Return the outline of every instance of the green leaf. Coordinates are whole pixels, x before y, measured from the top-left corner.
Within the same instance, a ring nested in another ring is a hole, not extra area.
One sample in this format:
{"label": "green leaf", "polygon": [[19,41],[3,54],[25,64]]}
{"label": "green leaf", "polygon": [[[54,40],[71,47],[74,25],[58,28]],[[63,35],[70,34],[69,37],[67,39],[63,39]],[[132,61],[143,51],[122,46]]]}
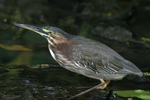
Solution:
{"label": "green leaf", "polygon": [[127,90],[123,91],[115,91],[112,93],[116,93],[120,96],[125,97],[136,97],[146,100],[150,100],[150,92],[149,91],[139,90]]}

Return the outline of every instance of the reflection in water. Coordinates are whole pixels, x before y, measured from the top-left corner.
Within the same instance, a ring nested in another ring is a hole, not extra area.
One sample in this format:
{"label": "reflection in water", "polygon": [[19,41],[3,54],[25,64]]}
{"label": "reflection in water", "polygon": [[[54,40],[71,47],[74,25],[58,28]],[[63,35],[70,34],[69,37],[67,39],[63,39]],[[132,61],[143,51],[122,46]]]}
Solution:
{"label": "reflection in water", "polygon": [[29,64],[33,56],[33,52],[20,52],[18,56],[8,63],[10,65],[18,65],[25,64]]}
{"label": "reflection in water", "polygon": [[20,45],[16,45],[8,46],[1,44],[0,43],[0,48],[2,48],[8,50],[23,51],[32,51],[32,50]]}

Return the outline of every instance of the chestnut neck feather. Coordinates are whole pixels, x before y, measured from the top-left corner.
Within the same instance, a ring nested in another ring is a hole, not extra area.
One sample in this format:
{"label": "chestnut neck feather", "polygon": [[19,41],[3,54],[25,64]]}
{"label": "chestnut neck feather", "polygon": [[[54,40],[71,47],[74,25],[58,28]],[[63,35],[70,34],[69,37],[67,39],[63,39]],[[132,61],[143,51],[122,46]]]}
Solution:
{"label": "chestnut neck feather", "polygon": [[70,41],[68,40],[64,37],[54,34],[50,36],[52,37],[50,38],[49,39],[50,43],[51,41],[50,46],[51,50],[53,51],[56,56],[58,55],[55,53],[59,53],[59,55],[64,55],[62,56],[68,59],[68,60],[72,60],[72,55],[71,57],[72,53],[72,46],[70,45]]}

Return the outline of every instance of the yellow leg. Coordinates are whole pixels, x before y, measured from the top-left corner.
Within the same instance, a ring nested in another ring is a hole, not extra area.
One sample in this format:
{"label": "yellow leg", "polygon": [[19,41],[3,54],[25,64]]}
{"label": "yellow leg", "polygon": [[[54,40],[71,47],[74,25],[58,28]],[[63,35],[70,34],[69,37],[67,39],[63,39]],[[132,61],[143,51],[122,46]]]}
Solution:
{"label": "yellow leg", "polygon": [[110,80],[106,81],[106,82],[102,79],[99,80],[103,83],[106,83],[104,85],[97,88],[98,89],[103,89],[107,87],[107,86],[110,82]]}

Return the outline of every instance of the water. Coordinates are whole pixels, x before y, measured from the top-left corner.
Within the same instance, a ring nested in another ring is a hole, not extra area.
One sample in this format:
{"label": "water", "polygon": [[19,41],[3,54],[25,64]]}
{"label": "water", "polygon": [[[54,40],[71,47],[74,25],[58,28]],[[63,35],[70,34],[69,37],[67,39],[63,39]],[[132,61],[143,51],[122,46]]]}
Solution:
{"label": "water", "polygon": [[[52,100],[65,100],[70,97],[94,86],[100,83],[100,81],[98,80],[91,79],[75,73],[73,73],[65,69],[64,69],[58,65],[40,64],[42,65],[32,65],[4,66],[7,67],[7,72],[1,73],[0,76],[0,100]],[[132,96],[132,95],[139,98],[144,98],[148,99],[149,94],[149,88],[146,87],[150,87],[150,77],[143,78],[133,77],[134,76],[131,77],[131,76],[119,81],[113,81],[109,84],[107,88],[103,90],[100,90],[96,89],[90,92],[76,98],[73,100],[107,100],[108,94],[110,90],[113,90],[114,94],[118,94],[119,98],[122,98],[122,100],[127,100],[125,99]],[[134,98],[133,100],[139,100]],[[138,90],[140,92],[135,92]],[[115,99],[111,99],[109,100],[113,100]]]}

